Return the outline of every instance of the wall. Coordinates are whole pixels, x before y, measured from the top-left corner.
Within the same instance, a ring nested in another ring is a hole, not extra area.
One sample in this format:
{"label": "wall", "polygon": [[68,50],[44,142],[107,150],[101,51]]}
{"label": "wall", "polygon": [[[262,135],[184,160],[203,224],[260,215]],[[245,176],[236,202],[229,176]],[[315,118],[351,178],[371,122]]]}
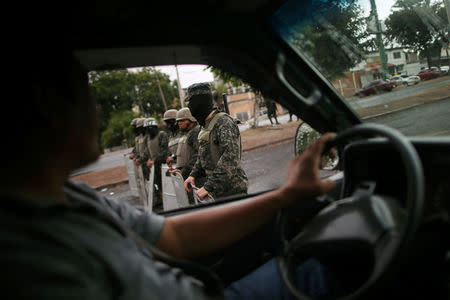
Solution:
{"label": "wall", "polygon": [[355,92],[361,88],[361,72],[344,72],[345,76],[337,79],[332,82],[332,85],[335,87],[339,94],[343,95],[344,97],[348,97],[353,96]]}

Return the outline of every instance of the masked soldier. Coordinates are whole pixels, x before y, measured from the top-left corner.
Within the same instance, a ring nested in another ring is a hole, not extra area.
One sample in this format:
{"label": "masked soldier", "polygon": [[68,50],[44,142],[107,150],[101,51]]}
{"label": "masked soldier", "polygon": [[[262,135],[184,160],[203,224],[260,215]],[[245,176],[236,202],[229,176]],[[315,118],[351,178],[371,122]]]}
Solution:
{"label": "masked soldier", "polygon": [[206,175],[206,182],[197,192],[200,199],[204,199],[209,194],[215,198],[236,194],[242,194],[247,192],[248,180],[244,170],[241,165],[241,154],[242,150],[240,133],[238,127],[232,118],[227,114],[214,109],[211,89],[209,83],[199,83],[188,86],[187,96],[188,106],[192,115],[202,127],[198,137],[199,145],[198,158],[189,176],[185,182],[185,189],[190,193],[189,183],[196,186],[196,179]]}
{"label": "masked soldier", "polygon": [[154,178],[154,182],[158,187],[157,197],[155,203],[162,201],[161,186],[161,164],[166,161],[169,152],[168,147],[168,137],[165,131],[160,131],[157,125],[156,119],[152,118],[147,118],[145,123],[146,131],[148,135],[146,142],[146,146],[148,157],[146,164],[146,166],[150,168],[154,166],[155,177]]}
{"label": "masked soldier", "polygon": [[[182,175],[184,179],[188,178],[191,171],[196,162],[198,155],[198,135],[200,131],[200,127],[197,123],[196,119],[191,115],[189,108],[183,108],[178,111],[177,116],[177,120],[180,130],[183,134],[179,141],[177,150],[176,154],[177,160],[177,169]],[[200,181],[201,183],[200,178],[195,181],[198,185]]]}
{"label": "masked soldier", "polygon": [[138,131],[136,126],[138,118],[134,118],[131,122],[130,125],[132,128],[134,135],[135,133],[134,145],[130,154],[129,159],[133,159],[135,156],[137,152],[136,147],[138,137],[140,133]]}
{"label": "masked soldier", "polygon": [[177,110],[175,109],[168,109],[164,114],[163,119],[166,125],[166,126],[169,130],[170,131],[168,139],[169,155],[171,155],[175,156],[177,150],[179,139],[181,138],[182,134],[176,121],[177,115]]}
{"label": "masked soldier", "polygon": [[146,140],[146,134],[144,124],[145,126],[145,118],[139,118],[136,122],[136,129],[139,134],[135,140],[135,148],[136,150],[134,154],[134,158],[133,159],[137,167],[138,166],[142,166],[143,176],[144,174],[144,179],[148,180],[149,178],[149,169],[146,165],[146,163],[148,159]]}

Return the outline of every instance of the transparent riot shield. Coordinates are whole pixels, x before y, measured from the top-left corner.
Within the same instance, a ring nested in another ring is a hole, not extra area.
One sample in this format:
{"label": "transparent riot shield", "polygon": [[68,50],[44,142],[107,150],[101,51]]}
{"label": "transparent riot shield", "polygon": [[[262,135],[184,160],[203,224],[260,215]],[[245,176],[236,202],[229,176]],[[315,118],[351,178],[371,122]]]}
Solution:
{"label": "transparent riot shield", "polygon": [[154,195],[154,190],[155,188],[154,183],[155,167],[153,166],[150,168],[149,181],[147,181],[145,186],[146,188],[146,192],[147,194],[145,199],[147,200],[145,204],[145,206],[148,210],[152,211],[153,207]]}
{"label": "transparent riot shield", "polygon": [[127,169],[129,188],[130,186],[130,191],[132,196],[139,197],[139,190],[135,172],[135,165],[133,161],[129,157],[131,156],[128,154],[124,154],[124,159],[125,165]]}

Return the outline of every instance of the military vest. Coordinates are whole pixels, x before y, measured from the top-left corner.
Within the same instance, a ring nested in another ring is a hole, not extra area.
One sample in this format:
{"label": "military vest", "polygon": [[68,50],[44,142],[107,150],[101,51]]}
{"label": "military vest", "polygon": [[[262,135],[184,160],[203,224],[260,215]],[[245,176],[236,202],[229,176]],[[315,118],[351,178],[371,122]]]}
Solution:
{"label": "military vest", "polygon": [[156,156],[157,157],[161,150],[159,143],[160,137],[161,132],[157,132],[159,133],[152,139],[148,138],[147,145],[150,156],[152,160],[155,160]]}
{"label": "military vest", "polygon": [[188,162],[191,155],[192,151],[191,147],[188,145],[187,141],[188,135],[186,134],[179,139],[178,143],[178,147],[176,153],[177,157],[177,161],[176,163],[177,167],[181,168],[187,165]]}
{"label": "military vest", "polygon": [[140,157],[143,157],[145,154],[145,146],[146,140],[145,135],[139,135],[137,139],[136,148],[137,152]]}
{"label": "military vest", "polygon": [[[179,140],[183,137],[179,131],[175,136],[171,136],[169,139],[168,146],[170,154],[176,154],[177,152]],[[177,165],[178,163],[178,158],[177,160]]]}
{"label": "military vest", "polygon": [[[211,166],[216,166],[221,156],[220,152],[219,145],[215,144],[210,134],[215,125],[220,117],[225,115],[231,118],[230,116],[223,112],[218,112],[220,113],[215,114],[206,128],[202,128],[198,136],[199,148],[205,147],[208,143],[210,150]],[[208,169],[203,166],[205,170],[207,176],[211,175],[214,171],[214,169]],[[241,137],[240,139],[240,147],[239,151],[241,156],[242,150]]]}

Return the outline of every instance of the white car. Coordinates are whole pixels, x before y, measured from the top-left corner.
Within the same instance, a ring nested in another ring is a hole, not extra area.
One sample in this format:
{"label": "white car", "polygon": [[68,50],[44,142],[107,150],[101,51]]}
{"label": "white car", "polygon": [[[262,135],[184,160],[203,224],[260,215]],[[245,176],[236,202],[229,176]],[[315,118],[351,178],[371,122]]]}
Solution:
{"label": "white car", "polygon": [[442,66],[441,65],[440,70],[446,74],[449,74],[449,66]]}
{"label": "white car", "polygon": [[418,84],[421,80],[419,76],[412,75],[414,76],[409,76],[405,79],[403,80],[402,84],[406,85],[406,86]]}
{"label": "white car", "polygon": [[393,76],[390,80],[395,86],[400,86],[398,85],[404,84],[405,80],[410,76],[407,75],[397,75]]}

